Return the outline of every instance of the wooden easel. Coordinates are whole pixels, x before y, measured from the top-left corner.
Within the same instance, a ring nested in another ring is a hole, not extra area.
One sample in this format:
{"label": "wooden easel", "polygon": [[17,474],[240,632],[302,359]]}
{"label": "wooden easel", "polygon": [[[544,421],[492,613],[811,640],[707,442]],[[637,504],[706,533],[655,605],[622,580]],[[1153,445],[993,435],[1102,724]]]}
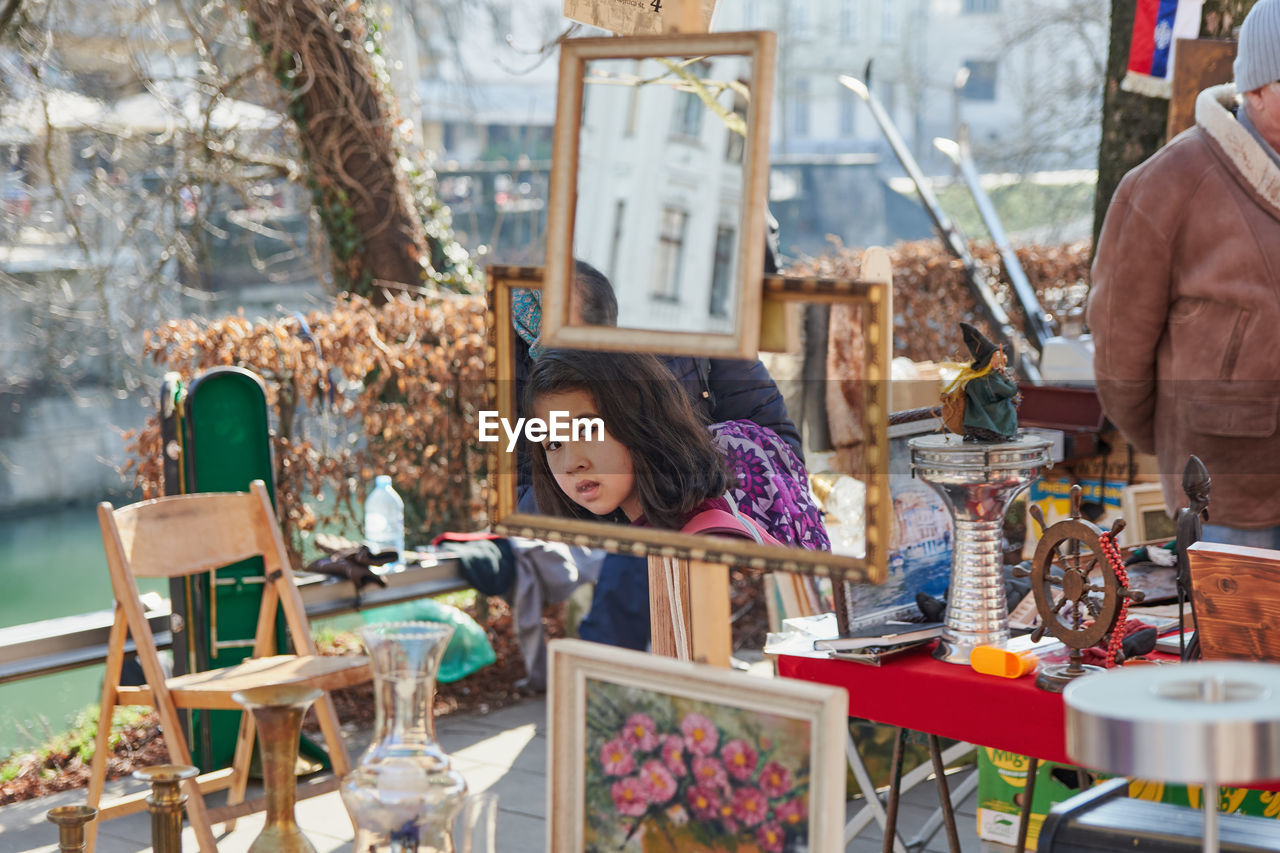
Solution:
{"label": "wooden easel", "polygon": [[729,667],[732,646],[729,577],[729,567],[724,564],[649,556],[649,573],[651,640],[653,654]]}

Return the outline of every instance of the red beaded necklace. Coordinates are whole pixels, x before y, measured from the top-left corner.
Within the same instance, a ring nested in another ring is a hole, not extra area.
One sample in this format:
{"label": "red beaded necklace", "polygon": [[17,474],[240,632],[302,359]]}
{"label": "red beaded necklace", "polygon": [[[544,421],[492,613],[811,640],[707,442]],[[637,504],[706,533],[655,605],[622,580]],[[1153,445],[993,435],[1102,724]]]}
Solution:
{"label": "red beaded necklace", "polygon": [[1128,586],[1128,579],[1119,548],[1116,543],[1116,534],[1110,531],[1101,533],[1099,539],[1102,550],[1118,582],[1118,594],[1120,598],[1120,606],[1117,621],[1112,630],[1106,654],[1106,668],[1115,667],[1115,660],[1124,638],[1129,598],[1124,593]]}

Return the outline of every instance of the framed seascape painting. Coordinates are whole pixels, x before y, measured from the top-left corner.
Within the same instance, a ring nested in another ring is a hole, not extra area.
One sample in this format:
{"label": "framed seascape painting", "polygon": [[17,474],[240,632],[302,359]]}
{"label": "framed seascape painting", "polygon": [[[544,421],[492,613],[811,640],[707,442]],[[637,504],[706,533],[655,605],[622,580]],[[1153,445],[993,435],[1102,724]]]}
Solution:
{"label": "framed seascape painting", "polygon": [[793,853],[841,849],[845,796],[844,744],[848,699],[843,689],[784,679],[774,679],[575,640],[560,640],[550,643],[549,849],[564,853]]}

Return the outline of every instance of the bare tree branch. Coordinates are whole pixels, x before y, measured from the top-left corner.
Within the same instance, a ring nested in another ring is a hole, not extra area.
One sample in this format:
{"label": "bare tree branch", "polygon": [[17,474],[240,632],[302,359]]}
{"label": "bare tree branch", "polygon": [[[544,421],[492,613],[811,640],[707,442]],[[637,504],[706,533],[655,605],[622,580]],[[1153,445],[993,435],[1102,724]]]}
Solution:
{"label": "bare tree branch", "polygon": [[0,8],[0,39],[5,36],[10,26],[20,9],[22,4],[22,0],[5,0],[3,8]]}

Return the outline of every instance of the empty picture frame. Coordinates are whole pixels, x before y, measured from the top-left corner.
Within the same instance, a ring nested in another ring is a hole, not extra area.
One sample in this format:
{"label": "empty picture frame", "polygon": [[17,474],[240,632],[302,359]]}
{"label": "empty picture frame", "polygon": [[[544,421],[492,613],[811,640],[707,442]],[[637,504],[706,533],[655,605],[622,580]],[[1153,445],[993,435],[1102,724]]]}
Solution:
{"label": "empty picture frame", "polygon": [[549,647],[548,850],[579,853],[594,849],[627,852],[698,849],[711,851],[799,849],[821,851],[842,849],[845,790],[844,751],[835,747],[846,738],[848,699],[845,689],[788,679],[765,679],[745,673],[576,640],[554,640]]}
{"label": "empty picture frame", "polygon": [[[775,36],[770,32],[575,39],[561,43],[559,85],[549,194],[542,341],[549,346],[582,349],[622,349],[690,355],[753,358],[757,351],[768,176],[769,121],[773,92]],[[572,283],[575,258],[597,267],[614,283],[619,308],[617,325],[606,326],[577,310]]]}
{"label": "empty picture frame", "polygon": [[[844,303],[861,307],[866,376],[846,385],[861,392],[861,414],[865,438],[860,470],[822,472],[810,470],[811,482],[816,473],[828,474],[828,482],[847,474],[865,485],[862,553],[842,553],[758,544],[749,540],[680,533],[672,530],[520,512],[517,503],[517,452],[507,452],[504,442],[491,442],[489,505],[490,526],[496,533],[564,542],[621,553],[675,557],[733,565],[752,570],[799,572],[865,583],[882,583],[886,579],[892,520],[888,470],[888,382],[892,337],[891,314],[891,270],[886,252],[872,248],[863,258],[864,281],[768,276],[758,285],[766,305],[794,303]],[[542,271],[538,268],[491,266],[486,271],[487,292],[489,408],[513,424],[517,418],[516,337],[512,324],[512,292],[518,288],[539,289]]]}
{"label": "empty picture frame", "polygon": [[1167,512],[1160,483],[1138,483],[1125,486],[1121,492],[1121,515],[1127,524],[1121,535],[1121,544],[1130,547],[1150,541],[1166,542],[1176,537],[1176,522]]}

